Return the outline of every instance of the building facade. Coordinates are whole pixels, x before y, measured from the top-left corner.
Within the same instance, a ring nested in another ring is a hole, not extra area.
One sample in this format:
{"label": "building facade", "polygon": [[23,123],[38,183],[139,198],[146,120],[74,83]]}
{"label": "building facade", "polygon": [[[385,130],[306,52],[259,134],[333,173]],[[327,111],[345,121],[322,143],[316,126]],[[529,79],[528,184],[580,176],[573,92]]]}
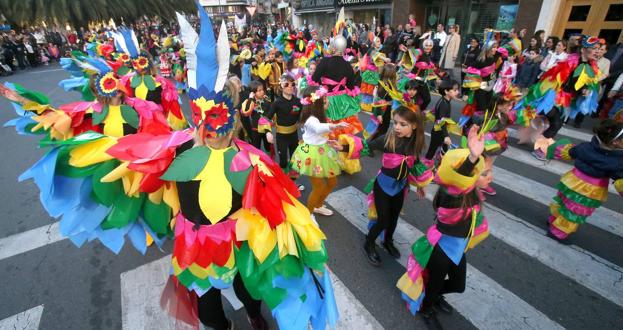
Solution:
{"label": "building facade", "polygon": [[224,19],[228,22],[234,23],[236,15],[242,16],[247,13],[246,8],[249,4],[247,0],[199,0],[200,5],[203,6],[207,13],[212,17],[216,18],[216,22]]}
{"label": "building facade", "polygon": [[567,37],[571,34],[578,33],[589,35],[594,35],[604,39],[610,44],[623,43],[623,0],[549,0],[543,6],[540,13],[537,28],[545,30],[548,35],[555,35],[561,37]]}

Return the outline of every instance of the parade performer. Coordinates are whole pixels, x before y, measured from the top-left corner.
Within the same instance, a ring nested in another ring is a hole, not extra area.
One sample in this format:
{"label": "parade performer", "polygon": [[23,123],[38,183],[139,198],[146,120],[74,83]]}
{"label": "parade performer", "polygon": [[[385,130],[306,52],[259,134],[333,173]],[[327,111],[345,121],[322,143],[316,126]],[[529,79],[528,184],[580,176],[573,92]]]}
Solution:
{"label": "parade performer", "polygon": [[590,142],[573,145],[568,140],[562,139],[549,146],[547,154],[547,159],[574,160],[574,168],[562,176],[557,186],[558,192],[550,206],[549,229],[549,236],[563,243],[568,244],[566,240],[570,234],[576,232],[580,224],[584,224],[589,216],[607,199],[609,181],[613,180],[616,189],[623,197],[623,123],[607,119],[594,129],[595,135]]}
{"label": "parade performer", "polygon": [[[596,58],[599,47],[599,38],[584,36],[580,54],[570,53],[567,59],[559,62],[541,76],[540,80],[529,88],[528,92],[515,107],[518,111],[518,118],[532,118],[536,115],[542,115],[548,120],[549,126],[535,142],[535,150],[533,154],[537,159],[545,160],[545,153],[548,146],[554,142],[554,137],[560,129],[565,118],[574,119],[578,112],[587,115],[597,110],[598,102],[599,80],[600,72],[596,63]],[[524,121],[526,126],[531,121]]]}
{"label": "parade performer", "polygon": [[251,144],[256,148],[271,153],[273,148],[266,138],[267,132],[270,132],[270,123],[266,116],[268,113],[271,105],[268,98],[265,94],[264,86],[258,81],[253,80],[249,85],[250,94],[248,99],[243,102],[240,109],[241,121],[245,130],[247,130],[247,134],[250,138]]}
{"label": "parade performer", "polygon": [[418,92],[421,99],[420,109],[426,110],[431,100],[429,87],[429,83],[439,78],[436,72],[436,67],[432,59],[433,51],[433,40],[427,39],[423,41],[421,49],[407,48],[405,46],[401,46],[401,50],[406,51],[399,65],[406,70],[401,70],[398,86],[400,90],[404,90],[404,87],[407,81],[414,79],[423,82]]}
{"label": "parade performer", "polygon": [[443,80],[439,86],[439,92],[442,96],[436,105],[433,111],[434,119],[434,123],[431,132],[431,138],[428,150],[426,153],[424,162],[430,167],[432,167],[434,163],[434,158],[440,146],[445,153],[448,150],[452,142],[449,136],[450,131],[456,133],[456,124],[451,117],[451,100],[456,98],[459,92],[458,83],[451,81]]}
{"label": "parade performer", "polygon": [[437,310],[451,314],[452,308],[444,299],[443,294],[464,292],[466,280],[466,252],[488,236],[488,223],[482,212],[482,205],[476,188],[489,184],[490,179],[487,175],[487,169],[481,156],[484,150],[485,144],[483,133],[478,133],[478,127],[473,124],[468,134],[465,148],[448,151],[444,156],[435,177],[435,182],[440,185],[433,200],[433,207],[436,212],[436,222],[427,230],[426,234],[413,244],[407,265],[407,272],[396,282],[403,298],[407,303],[407,307],[412,314],[418,312],[426,319],[433,317]]}
{"label": "parade performer", "polygon": [[[381,266],[381,260],[376,250],[376,239],[384,230],[383,241],[383,246],[393,258],[399,258],[400,254],[393,242],[393,236],[404,201],[411,185],[417,187],[417,196],[422,199],[424,195],[423,187],[430,183],[433,177],[432,171],[420,161],[420,155],[425,146],[423,115],[418,111],[414,111],[401,105],[393,113],[394,128],[383,137],[375,140],[369,147],[383,151],[382,166],[375,178],[370,181],[365,190],[368,194],[368,215],[370,219],[369,230],[363,247],[368,261],[375,266]],[[350,143],[336,145],[337,150],[346,151],[352,157],[366,150],[366,146]]]}
{"label": "parade performer", "polygon": [[508,90],[513,87],[512,83],[517,74],[517,70],[516,55],[509,53],[505,48],[500,48],[497,52],[501,52],[503,57],[506,57],[505,61],[504,61],[497,79],[493,87],[493,92],[496,94],[504,94]]}
{"label": "parade performer", "polygon": [[[295,89],[295,81],[290,75],[286,74],[281,77],[280,86],[281,93],[271,105],[269,110],[266,114],[266,118],[271,121],[275,129],[275,135],[271,132],[267,132],[267,137],[270,144],[274,139],[279,157],[279,163],[284,172],[288,174],[293,180],[299,175],[295,171],[291,171],[290,160],[299,144],[298,135],[298,123],[300,119],[300,113],[302,106],[300,100],[294,95]],[[305,189],[301,184],[300,189]]]}
{"label": "parade performer", "polygon": [[174,129],[179,130],[186,128],[188,124],[181,111],[179,98],[176,86],[170,81],[161,76],[152,74],[152,64],[147,54],[141,53],[137,39],[133,30],[125,29],[121,29],[113,34],[117,51],[123,53],[127,54],[130,58],[134,71],[129,73],[122,77],[122,82],[125,86],[126,91],[130,97],[135,97],[140,99],[154,102],[162,107],[170,124]]}
{"label": "parade performer", "polygon": [[349,124],[343,122],[337,124],[327,123],[326,112],[329,103],[325,96],[327,92],[323,87],[312,86],[306,89],[301,100],[303,107],[300,121],[303,125],[302,143],[296,149],[291,160],[291,168],[298,173],[309,177],[312,187],[307,203],[307,207],[310,212],[326,216],[330,216],[334,213],[323,204],[326,198],[337,184],[337,177],[341,171],[338,162],[338,153],[329,145],[328,132]]}
{"label": "parade performer", "polygon": [[319,62],[313,75],[312,80],[324,87],[328,92],[327,97],[329,101],[329,107],[327,110],[327,117],[332,122],[348,122],[350,125],[347,131],[344,129],[333,132],[337,135],[342,134],[355,134],[361,131],[363,127],[357,116],[360,109],[358,96],[358,89],[354,84],[354,72],[350,63],[343,58],[344,51],[346,47],[346,39],[340,35],[333,39],[332,48],[334,52],[332,55],[324,58]]}
{"label": "parade performer", "polygon": [[[154,239],[159,246],[163,239],[173,234],[168,224],[173,214],[172,208],[163,201],[171,192],[171,188],[153,185],[158,181],[157,177],[145,177],[131,171],[124,172],[113,180],[109,173],[119,165],[119,161],[106,152],[121,137],[138,132],[154,134],[166,133],[171,131],[160,107],[152,103],[128,97],[124,92],[119,78],[107,62],[99,58],[84,57],[80,60],[73,58],[73,64],[82,68],[90,75],[96,101],[71,103],[55,108],[50,105],[48,98],[37,92],[29,91],[18,85],[1,88],[4,96],[11,100],[22,116],[11,122],[21,134],[44,134],[40,145],[52,147],[41,160],[20,176],[20,180],[33,179],[41,191],[40,198],[44,207],[51,217],[60,218],[60,232],[78,246],[96,239],[116,254],[120,252],[127,236],[138,251],[144,253]],[[137,190],[140,184],[145,190]]]}
{"label": "parade performer", "polygon": [[462,111],[462,116],[459,122],[461,126],[466,127],[471,126],[470,119],[477,112],[482,115],[487,109],[491,103],[491,99],[493,95],[493,87],[496,80],[496,64],[500,55],[498,52],[498,43],[492,37],[492,33],[487,33],[487,39],[473,66],[466,69],[466,75],[462,85],[464,91],[467,91],[467,101],[465,106]]}
{"label": "parade performer", "polygon": [[[496,94],[493,96],[492,103],[484,114],[477,112],[472,116],[471,123],[482,127],[487,132],[485,135],[485,151],[483,154],[485,161],[485,168],[491,168],[489,174],[492,182],[494,178],[493,164],[498,156],[505,152],[508,147],[508,127],[512,125],[516,122],[516,113],[513,109],[514,104],[521,95],[517,87],[512,87],[506,90],[505,94]],[[492,196],[497,194],[496,190],[490,185],[478,189],[482,192]],[[469,130],[469,126],[465,129]]]}

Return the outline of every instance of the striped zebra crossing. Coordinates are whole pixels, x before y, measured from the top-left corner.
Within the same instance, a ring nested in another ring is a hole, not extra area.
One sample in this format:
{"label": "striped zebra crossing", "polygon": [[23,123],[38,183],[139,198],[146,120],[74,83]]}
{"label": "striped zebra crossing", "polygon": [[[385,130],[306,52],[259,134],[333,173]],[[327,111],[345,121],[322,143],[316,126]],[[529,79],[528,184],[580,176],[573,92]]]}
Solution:
{"label": "striped zebra crossing", "polygon": [[[447,299],[457,311],[479,329],[515,329],[520,328],[543,329],[562,329],[563,327],[543,314],[469,264],[467,270],[466,289],[462,296],[457,294],[448,294]],[[334,192],[328,198],[326,202],[363,233],[367,232],[368,221],[366,214],[367,207],[365,194],[354,187],[350,186]],[[425,234],[400,218],[395,234],[395,243],[401,254],[400,264],[406,267],[411,245],[415,240]],[[368,267],[367,263],[362,267]],[[397,288],[394,294],[398,294]],[[476,300],[479,304],[473,304]],[[398,279],[387,279],[396,281]]]}

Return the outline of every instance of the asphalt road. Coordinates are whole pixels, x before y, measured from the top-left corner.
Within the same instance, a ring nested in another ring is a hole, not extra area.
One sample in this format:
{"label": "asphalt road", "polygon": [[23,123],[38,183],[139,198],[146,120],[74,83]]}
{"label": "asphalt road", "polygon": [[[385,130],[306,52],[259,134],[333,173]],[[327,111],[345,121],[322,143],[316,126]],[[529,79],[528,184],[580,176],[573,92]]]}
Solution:
{"label": "asphalt road", "polygon": [[[440,316],[438,326],[449,329],[488,328],[492,329],[545,328],[623,328],[623,229],[623,206],[620,196],[610,193],[602,213],[597,214],[571,238],[572,246],[563,246],[545,237],[545,223],[548,213],[549,194],[558,181],[560,174],[553,170],[554,164],[531,161],[526,147],[516,145],[513,139],[514,153],[501,156],[496,162],[494,186],[499,194],[487,198],[491,236],[468,255],[468,290],[463,295],[448,295],[456,310],[453,314]],[[141,266],[152,265],[171,253],[171,243],[166,243],[162,251],[152,248],[143,256],[128,243],[117,256],[95,241],[77,249],[69,240],[53,239],[56,227],[39,202],[39,191],[32,181],[17,183],[17,177],[41,157],[45,150],[38,149],[35,137],[17,135],[12,128],[0,129],[0,211],[3,216],[0,225],[0,328],[27,325],[44,329],[89,329],[152,328],[146,324],[126,321],[137,313],[147,320],[161,316],[143,311],[143,307],[122,298],[123,275]],[[351,294],[342,316],[360,310],[364,316],[343,321],[339,328],[364,328],[407,329],[433,327],[407,312],[394,284],[404,271],[404,265],[382,251],[383,265],[378,268],[370,267],[362,252],[363,234],[355,224],[366,211],[362,206],[362,189],[380,167],[380,156],[362,159],[363,171],[351,176],[340,176],[337,188],[327,203],[337,211],[330,217],[316,217],[328,239],[329,267]],[[55,106],[78,100],[79,94],[63,92],[56,83],[67,76],[57,65],[50,65],[1,78],[0,83],[11,81],[45,93]],[[401,218],[405,221],[398,230],[397,243],[407,247],[419,237],[414,232],[424,232],[434,219],[430,200],[416,200],[414,193],[407,197]],[[229,314],[234,318],[237,329],[248,329],[243,309],[235,311],[227,304]],[[9,103],[2,99],[0,103],[0,123],[16,117]],[[147,300],[159,296],[160,286],[146,282],[142,292]],[[567,127],[565,133],[579,143],[591,132],[587,129],[578,130]],[[453,101],[453,112],[457,114],[462,105]],[[588,119],[585,127],[595,122]],[[43,244],[31,243],[43,239]],[[301,200],[306,200],[307,190]]]}

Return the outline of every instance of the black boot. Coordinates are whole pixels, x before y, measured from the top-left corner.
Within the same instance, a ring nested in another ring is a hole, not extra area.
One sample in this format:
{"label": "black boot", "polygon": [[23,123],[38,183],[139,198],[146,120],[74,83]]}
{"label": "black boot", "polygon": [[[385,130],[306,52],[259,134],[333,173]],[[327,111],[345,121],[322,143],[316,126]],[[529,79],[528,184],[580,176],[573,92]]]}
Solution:
{"label": "black boot", "polygon": [[374,241],[365,240],[367,241],[364,244],[364,251],[368,260],[368,262],[372,265],[377,267],[381,265],[381,260],[376,250],[376,245]]}
{"label": "black boot", "polygon": [[382,245],[393,258],[398,259],[401,257],[400,253],[393,243],[393,240],[389,241],[384,241]]}
{"label": "black boot", "polygon": [[433,307],[437,310],[447,314],[452,314],[453,310],[454,310],[452,306],[447,302],[443,296],[439,296],[439,298]]}

